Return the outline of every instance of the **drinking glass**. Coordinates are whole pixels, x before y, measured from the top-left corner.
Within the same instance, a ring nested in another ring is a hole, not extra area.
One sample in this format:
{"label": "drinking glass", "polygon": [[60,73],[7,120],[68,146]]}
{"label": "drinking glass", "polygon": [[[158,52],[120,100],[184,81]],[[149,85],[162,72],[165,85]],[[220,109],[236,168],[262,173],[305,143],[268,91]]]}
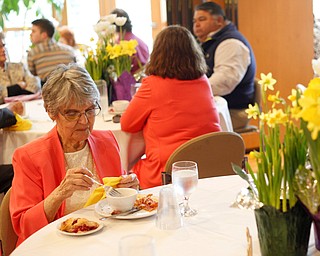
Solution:
{"label": "drinking glass", "polygon": [[182,216],[188,217],[196,215],[197,211],[189,206],[189,198],[196,188],[198,183],[198,170],[197,163],[192,161],[179,161],[172,164],[172,183],[174,187],[178,194],[182,195],[184,198],[182,212]]}
{"label": "drinking glass", "polygon": [[165,187],[160,190],[158,207],[157,211],[156,220],[156,225],[159,229],[166,230],[171,230],[180,228],[183,224],[179,206],[175,190],[171,186],[169,187]]}

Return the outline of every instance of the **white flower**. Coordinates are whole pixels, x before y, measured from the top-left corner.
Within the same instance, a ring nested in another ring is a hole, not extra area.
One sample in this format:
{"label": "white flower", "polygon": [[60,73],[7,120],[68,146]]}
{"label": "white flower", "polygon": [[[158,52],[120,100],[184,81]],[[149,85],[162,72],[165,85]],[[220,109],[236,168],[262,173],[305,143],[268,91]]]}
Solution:
{"label": "white flower", "polygon": [[312,67],[315,75],[316,74],[318,76],[320,76],[320,58],[316,60],[312,60]]}
{"label": "white flower", "polygon": [[100,38],[101,36],[104,37],[109,36],[115,33],[116,29],[116,26],[108,21],[101,21],[95,25],[94,26],[94,30],[98,35]]}
{"label": "white flower", "polygon": [[126,17],[117,17],[115,20],[115,24],[118,26],[122,26],[126,23],[127,19]]}
{"label": "white flower", "polygon": [[103,17],[101,17],[100,22],[105,21],[106,21],[112,24],[113,22],[114,24],[117,17],[117,14],[111,14]]}
{"label": "white flower", "polygon": [[107,29],[111,24],[110,22],[106,21],[101,21],[99,22],[92,27],[94,27],[94,31],[98,34]]}

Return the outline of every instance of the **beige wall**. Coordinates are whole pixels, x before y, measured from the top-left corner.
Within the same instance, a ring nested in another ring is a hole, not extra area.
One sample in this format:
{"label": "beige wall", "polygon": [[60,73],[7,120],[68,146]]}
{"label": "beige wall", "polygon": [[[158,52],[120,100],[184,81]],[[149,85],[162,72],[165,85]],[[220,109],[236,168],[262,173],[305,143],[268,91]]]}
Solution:
{"label": "beige wall", "polygon": [[260,76],[260,72],[265,73],[272,72],[273,76],[277,79],[276,89],[280,90],[283,96],[289,95],[296,84],[301,83],[306,85],[313,75],[311,64],[313,57],[313,11],[312,0],[292,0],[288,1],[270,0],[266,1],[260,0],[238,0],[239,20],[239,29],[246,37],[252,45],[255,55],[257,63],[257,76]]}

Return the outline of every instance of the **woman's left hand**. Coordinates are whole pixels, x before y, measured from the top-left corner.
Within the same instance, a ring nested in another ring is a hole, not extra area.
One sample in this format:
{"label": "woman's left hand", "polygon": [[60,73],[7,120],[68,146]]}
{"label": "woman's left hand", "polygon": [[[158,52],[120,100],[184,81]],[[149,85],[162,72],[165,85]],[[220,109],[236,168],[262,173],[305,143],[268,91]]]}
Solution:
{"label": "woman's left hand", "polygon": [[130,188],[139,189],[139,180],[137,178],[136,174],[132,174],[134,173],[127,175],[122,175],[122,179],[121,180],[117,186],[119,188]]}

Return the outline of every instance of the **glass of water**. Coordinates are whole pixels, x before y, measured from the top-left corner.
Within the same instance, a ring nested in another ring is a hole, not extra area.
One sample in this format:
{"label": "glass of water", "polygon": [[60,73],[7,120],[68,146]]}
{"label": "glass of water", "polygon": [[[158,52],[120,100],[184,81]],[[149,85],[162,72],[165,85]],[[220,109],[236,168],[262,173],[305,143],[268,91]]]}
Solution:
{"label": "glass of water", "polygon": [[184,199],[182,211],[183,216],[188,217],[196,215],[197,211],[189,206],[189,199],[190,195],[194,192],[197,186],[198,182],[198,170],[197,163],[192,161],[179,161],[172,164],[172,183],[177,193],[183,196]]}

